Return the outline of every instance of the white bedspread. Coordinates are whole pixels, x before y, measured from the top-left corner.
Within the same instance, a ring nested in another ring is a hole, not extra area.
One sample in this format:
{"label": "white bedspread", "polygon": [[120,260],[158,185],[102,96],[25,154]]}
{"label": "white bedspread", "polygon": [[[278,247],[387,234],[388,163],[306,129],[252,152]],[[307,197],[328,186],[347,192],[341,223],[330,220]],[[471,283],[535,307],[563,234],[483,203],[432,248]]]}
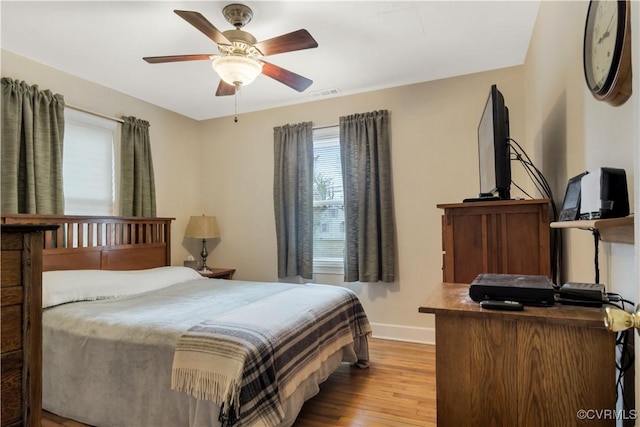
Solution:
{"label": "white bedspread", "polygon": [[[229,281],[210,279],[198,279],[150,292],[116,299],[66,304],[45,310],[43,316],[43,406],[46,410],[93,425],[108,426],[218,426],[219,407],[212,402],[202,401],[183,393],[171,390],[171,369],[175,346],[182,334],[195,325],[218,316],[228,316],[235,311],[241,313],[253,304],[262,305],[261,299],[306,285]],[[284,406],[288,414],[282,425],[291,425],[303,400],[318,392],[317,384],[325,379],[339,364],[342,359],[353,361],[355,355],[352,346],[348,346],[329,358],[299,389]],[[361,359],[367,359],[367,345],[360,347]],[[280,312],[287,307],[273,307],[274,312]],[[337,288],[340,293],[345,288]]]}

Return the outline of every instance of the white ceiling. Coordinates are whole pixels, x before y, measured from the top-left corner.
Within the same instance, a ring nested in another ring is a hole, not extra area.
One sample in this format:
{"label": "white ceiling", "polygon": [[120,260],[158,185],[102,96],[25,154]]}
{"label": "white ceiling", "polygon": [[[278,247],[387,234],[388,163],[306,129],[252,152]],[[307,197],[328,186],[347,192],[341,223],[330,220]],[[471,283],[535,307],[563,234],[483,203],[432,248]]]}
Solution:
{"label": "white ceiling", "polygon": [[[244,29],[261,41],[302,28],[307,29],[319,44],[318,48],[269,56],[268,61],[315,81],[304,93],[299,93],[263,75],[244,88],[238,98],[239,113],[318,100],[323,92],[336,89],[338,96],[415,83],[523,64],[539,6],[539,1],[306,1],[240,1],[253,9],[254,18]],[[219,80],[208,61],[198,61],[150,65],[142,60],[142,56],[218,53],[214,43],[172,11],[176,9],[199,11],[220,31],[233,28],[222,16],[221,9],[232,1],[216,1],[67,1],[1,1],[1,46],[6,50],[197,120],[233,115],[234,96],[218,97],[214,96]]]}

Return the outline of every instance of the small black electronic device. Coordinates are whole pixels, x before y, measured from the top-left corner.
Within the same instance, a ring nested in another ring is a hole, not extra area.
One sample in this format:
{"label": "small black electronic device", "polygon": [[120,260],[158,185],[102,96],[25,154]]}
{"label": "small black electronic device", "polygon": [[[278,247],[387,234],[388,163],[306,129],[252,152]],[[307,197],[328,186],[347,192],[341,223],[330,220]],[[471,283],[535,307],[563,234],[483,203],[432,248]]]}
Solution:
{"label": "small black electronic device", "polygon": [[479,302],[485,300],[512,301],[516,301],[525,305],[540,306],[553,306],[555,303],[555,290],[553,284],[547,276],[529,275],[501,274],[484,274],[480,274],[473,280],[469,289],[469,295],[472,300]]}
{"label": "small black electronic device", "polygon": [[561,211],[558,218],[559,221],[572,221],[578,219],[580,215],[581,187],[581,178],[589,172],[584,172],[571,178],[568,182],[563,202]]}
{"label": "small black electronic device", "polygon": [[515,311],[521,311],[524,309],[524,305],[520,302],[508,300],[504,301],[484,300],[480,302],[481,308],[486,309],[498,310]]}
{"label": "small black electronic device", "polygon": [[605,302],[607,301],[607,297],[604,285],[599,283],[587,283],[567,282],[560,287],[558,301],[563,304],[570,305],[592,306],[599,307]]}

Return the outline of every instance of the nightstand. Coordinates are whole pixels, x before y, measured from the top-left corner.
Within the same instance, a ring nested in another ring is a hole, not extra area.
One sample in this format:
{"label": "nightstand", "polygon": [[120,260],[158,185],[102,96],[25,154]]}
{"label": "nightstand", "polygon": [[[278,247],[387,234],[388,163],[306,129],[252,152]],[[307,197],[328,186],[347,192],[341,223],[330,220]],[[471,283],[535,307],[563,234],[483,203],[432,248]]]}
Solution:
{"label": "nightstand", "polygon": [[204,272],[198,271],[203,277],[212,278],[226,279],[231,280],[236,270],[234,269],[217,268],[213,268],[208,272]]}

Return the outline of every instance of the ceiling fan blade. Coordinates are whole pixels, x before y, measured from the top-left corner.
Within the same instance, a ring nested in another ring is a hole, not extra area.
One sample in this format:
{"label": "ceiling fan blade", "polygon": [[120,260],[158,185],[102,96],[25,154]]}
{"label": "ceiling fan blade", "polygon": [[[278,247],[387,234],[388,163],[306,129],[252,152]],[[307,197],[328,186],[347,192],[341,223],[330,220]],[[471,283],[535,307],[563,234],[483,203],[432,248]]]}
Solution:
{"label": "ceiling fan blade", "polygon": [[274,55],[281,53],[318,47],[318,44],[305,28],[296,31],[257,43],[253,46],[261,51],[264,56]]}
{"label": "ceiling fan blade", "polygon": [[313,81],[302,76],[292,72],[270,63],[263,61],[264,65],[262,69],[262,74],[272,78],[300,92],[304,91],[306,89],[313,83]]}
{"label": "ceiling fan blade", "polygon": [[145,57],[142,59],[151,64],[173,62],[187,61],[202,60],[210,60],[213,54],[192,54],[188,55],[181,55],[165,56]]}
{"label": "ceiling fan blade", "polygon": [[231,44],[231,42],[215,27],[202,15],[198,12],[192,11],[174,10],[174,12],[200,31],[217,44]]}
{"label": "ceiling fan blade", "polygon": [[217,89],[215,96],[227,96],[234,95],[236,90],[236,87],[227,83],[222,80],[221,79]]}

